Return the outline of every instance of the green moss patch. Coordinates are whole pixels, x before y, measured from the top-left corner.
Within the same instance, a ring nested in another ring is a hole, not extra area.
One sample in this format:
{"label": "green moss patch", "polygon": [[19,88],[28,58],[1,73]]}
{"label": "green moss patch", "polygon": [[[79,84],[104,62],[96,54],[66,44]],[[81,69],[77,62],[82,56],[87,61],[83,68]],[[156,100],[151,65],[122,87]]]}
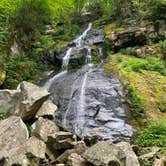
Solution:
{"label": "green moss patch", "polygon": [[[129,101],[130,105],[135,105],[133,108],[132,113],[136,114],[137,116],[137,112],[141,113],[140,109],[143,103],[143,109],[145,114],[148,119],[166,119],[166,113],[164,113],[166,106],[165,102],[166,100],[166,84],[165,69],[164,62],[158,59],[152,59],[155,57],[148,59],[143,59],[115,54],[117,55],[114,55],[110,56],[109,62],[104,66],[105,70],[108,74],[112,72],[116,77],[120,79],[122,83],[128,87],[132,87],[132,91],[131,92],[135,94],[130,94]],[[142,120],[141,117],[140,120]]]}

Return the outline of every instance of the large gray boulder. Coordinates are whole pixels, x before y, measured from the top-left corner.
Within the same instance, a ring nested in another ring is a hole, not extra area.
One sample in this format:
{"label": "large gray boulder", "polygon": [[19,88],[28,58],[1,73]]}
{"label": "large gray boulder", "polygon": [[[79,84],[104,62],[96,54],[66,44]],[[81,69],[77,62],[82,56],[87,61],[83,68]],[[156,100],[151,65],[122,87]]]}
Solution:
{"label": "large gray boulder", "polygon": [[46,117],[52,119],[54,118],[55,112],[57,110],[57,106],[54,104],[49,100],[47,100],[47,102],[46,100],[38,111],[36,115],[36,118],[41,117]]}
{"label": "large gray boulder", "polygon": [[140,166],[138,159],[132,148],[130,144],[126,142],[121,142],[117,144],[116,145],[116,146],[121,148],[121,150],[125,153],[126,159],[126,164],[124,165],[129,166]]}
{"label": "large gray boulder", "polygon": [[18,88],[18,90],[0,90],[0,113],[14,114],[15,110],[16,112],[19,111],[19,108],[21,100],[21,92]]}
{"label": "large gray boulder", "polygon": [[8,160],[6,160],[5,166],[10,166],[15,164],[16,165],[26,166],[30,165],[31,161],[29,160],[33,158],[41,159],[45,159],[46,146],[44,142],[40,140],[35,137],[32,137],[28,139],[23,146],[19,147],[15,153],[11,156],[10,157]]}
{"label": "large gray boulder", "polygon": [[34,117],[37,112],[44,102],[48,99],[49,95],[49,93],[44,88],[38,87],[38,86],[31,83],[29,83],[24,81],[18,86],[18,90],[20,87],[21,91],[22,99],[20,106],[19,112],[16,112],[16,114],[20,115],[23,119],[24,120],[28,120]]}
{"label": "large gray boulder", "polygon": [[29,136],[29,134],[26,125],[25,125],[20,117],[12,116],[11,117],[7,119],[0,122],[0,161],[3,157],[6,158],[12,156],[20,146],[22,146],[27,140]]}
{"label": "large gray boulder", "polygon": [[68,158],[67,165],[70,166],[89,166],[89,164],[86,160],[76,153],[72,153]]}
{"label": "large gray boulder", "polygon": [[74,148],[74,147],[76,144],[75,140],[74,139],[73,134],[69,132],[59,131],[60,132],[56,132],[55,134],[49,136],[47,142],[48,146],[52,148],[52,149],[56,151],[57,150],[64,150]]}
{"label": "large gray boulder", "polygon": [[44,141],[45,142],[47,142],[48,138],[48,137],[53,135],[59,131],[59,127],[52,121],[47,119],[45,119],[41,117],[32,125],[32,135],[37,137]]}
{"label": "large gray boulder", "polygon": [[85,159],[96,166],[123,166],[125,162],[126,157],[124,152],[118,147],[116,145],[109,141],[104,141],[106,142],[100,142],[89,148],[83,155]]}
{"label": "large gray boulder", "polygon": [[104,141],[106,142],[100,142],[96,144],[87,150],[83,155],[88,161],[97,166],[140,166],[136,155],[133,151],[132,148],[129,143],[125,142],[121,142],[116,144],[114,144],[109,141]]}
{"label": "large gray boulder", "polygon": [[48,99],[49,95],[49,93],[43,88],[41,88],[31,83],[26,82],[24,81],[18,86],[17,90],[0,90],[0,113],[6,113],[9,115],[16,115],[21,117],[24,121],[34,118],[35,115],[44,102]]}

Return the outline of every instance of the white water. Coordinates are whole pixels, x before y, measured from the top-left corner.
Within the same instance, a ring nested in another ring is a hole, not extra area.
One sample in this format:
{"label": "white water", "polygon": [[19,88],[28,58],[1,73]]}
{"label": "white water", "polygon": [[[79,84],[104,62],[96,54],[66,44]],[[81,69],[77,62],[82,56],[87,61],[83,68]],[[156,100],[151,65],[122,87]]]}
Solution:
{"label": "white water", "polygon": [[92,23],[89,23],[88,28],[84,31],[82,35],[81,35],[76,39],[74,40],[74,44],[75,43],[77,48],[78,48],[82,47],[84,39],[86,38],[87,34],[91,29],[92,27]]}
{"label": "white water", "polygon": [[[83,80],[81,88],[80,97],[78,107],[80,107],[76,110],[78,110],[77,113],[76,118],[75,133],[82,135],[81,134],[83,133],[85,120],[84,112],[85,110],[85,98],[86,100],[85,94],[86,86],[88,77],[88,73],[90,72],[86,72],[83,78]],[[77,125],[78,124],[80,125]]]}
{"label": "white water", "polygon": [[63,58],[62,64],[62,68],[63,70],[67,70],[70,58],[73,48],[72,47],[68,49],[65,56]]}
{"label": "white water", "polygon": [[58,78],[67,73],[67,71],[63,71],[57,74],[52,78],[47,81],[44,86],[44,88],[48,90],[48,92],[50,88],[54,81]]}
{"label": "white water", "polygon": [[86,64],[90,64],[92,60],[91,51],[91,47],[87,47],[87,54],[85,62],[86,60]]}

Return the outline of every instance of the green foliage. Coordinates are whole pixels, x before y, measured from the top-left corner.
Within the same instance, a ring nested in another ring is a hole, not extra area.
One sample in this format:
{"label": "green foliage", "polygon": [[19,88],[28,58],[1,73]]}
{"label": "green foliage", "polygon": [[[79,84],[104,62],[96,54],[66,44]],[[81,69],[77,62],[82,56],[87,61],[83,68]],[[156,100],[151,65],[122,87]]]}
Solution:
{"label": "green foliage", "polygon": [[143,114],[144,110],[144,105],[142,99],[141,100],[140,96],[137,95],[136,89],[132,86],[127,84],[126,86],[125,84],[125,89],[127,93],[126,97],[128,98],[126,99],[130,101],[128,102],[131,110],[132,110],[132,114],[133,116],[138,118],[139,117]]}
{"label": "green foliage", "polygon": [[141,70],[146,70],[147,62],[139,59],[133,58],[135,59],[131,58],[133,59],[130,59],[127,61],[123,63],[123,67],[127,69],[128,71],[141,72]]}
{"label": "green foliage", "polygon": [[163,59],[165,59],[166,61],[166,40],[162,41],[160,41],[159,44],[159,46],[161,50],[162,56],[163,54]]}
{"label": "green foliage", "polygon": [[4,113],[0,113],[0,121],[4,120],[6,117]]}
{"label": "green foliage", "polygon": [[5,81],[4,86],[6,88],[15,88],[21,81],[25,80],[29,80],[29,81],[34,78],[32,77],[35,76],[37,67],[37,63],[33,62],[35,61],[30,60],[28,56],[24,55],[20,55],[11,59],[5,66],[7,74],[7,77]]}
{"label": "green foliage", "polygon": [[123,32],[125,29],[122,27],[118,27],[120,28],[116,28],[115,31],[117,33]]}
{"label": "green foliage", "polygon": [[20,4],[19,3],[13,15],[10,16],[9,20],[10,26],[12,30],[10,31],[16,31],[17,39],[18,41],[19,39],[19,46],[20,44],[24,51],[25,50],[30,48],[34,41],[39,38],[39,30],[42,25],[49,22],[51,18],[50,17],[50,12],[48,4],[46,0],[34,0],[36,1],[30,0],[22,0]]}
{"label": "green foliage", "polygon": [[148,146],[166,146],[166,121],[153,121],[155,122],[151,122],[149,126],[145,129],[137,139],[136,142],[139,146],[147,147]]}
{"label": "green foliage", "polygon": [[124,55],[123,54],[120,54],[116,55],[116,61],[117,63],[121,63],[123,61]]}
{"label": "green foliage", "polygon": [[166,66],[164,61],[159,58],[152,56],[150,56],[150,55],[146,57],[146,59],[133,58],[129,58],[128,60],[122,63],[123,67],[127,69],[128,71],[141,72],[143,70],[156,71],[160,73],[162,75],[166,76]]}

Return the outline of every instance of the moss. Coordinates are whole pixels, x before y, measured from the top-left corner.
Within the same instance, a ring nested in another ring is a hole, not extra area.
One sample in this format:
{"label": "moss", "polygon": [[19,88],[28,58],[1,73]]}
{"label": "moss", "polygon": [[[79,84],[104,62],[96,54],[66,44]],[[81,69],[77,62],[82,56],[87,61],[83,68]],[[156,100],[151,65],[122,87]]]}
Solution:
{"label": "moss", "polygon": [[106,38],[109,38],[111,34],[111,32],[115,29],[116,25],[116,23],[114,22],[110,24],[107,24],[104,29],[105,35],[106,33]]}
{"label": "moss", "polygon": [[[104,67],[106,72],[108,73],[112,72],[113,73],[120,79],[123,84],[128,84],[133,87],[134,87],[135,91],[135,92],[141,99],[144,104],[144,109],[146,117],[150,120],[151,119],[155,120],[156,119],[166,119],[166,114],[160,111],[161,107],[163,111],[163,109],[165,109],[166,93],[165,95],[166,90],[166,86],[165,81],[166,83],[166,77],[161,75],[160,73],[155,71],[141,70],[141,72],[137,72],[132,70],[127,70],[129,69],[125,67],[127,66],[121,65],[125,62],[129,62],[127,61],[132,58],[133,59],[141,60],[142,59],[121,55],[121,56],[117,58],[117,55],[112,55],[109,60],[109,61]],[[141,121],[144,119],[140,119]]]}

